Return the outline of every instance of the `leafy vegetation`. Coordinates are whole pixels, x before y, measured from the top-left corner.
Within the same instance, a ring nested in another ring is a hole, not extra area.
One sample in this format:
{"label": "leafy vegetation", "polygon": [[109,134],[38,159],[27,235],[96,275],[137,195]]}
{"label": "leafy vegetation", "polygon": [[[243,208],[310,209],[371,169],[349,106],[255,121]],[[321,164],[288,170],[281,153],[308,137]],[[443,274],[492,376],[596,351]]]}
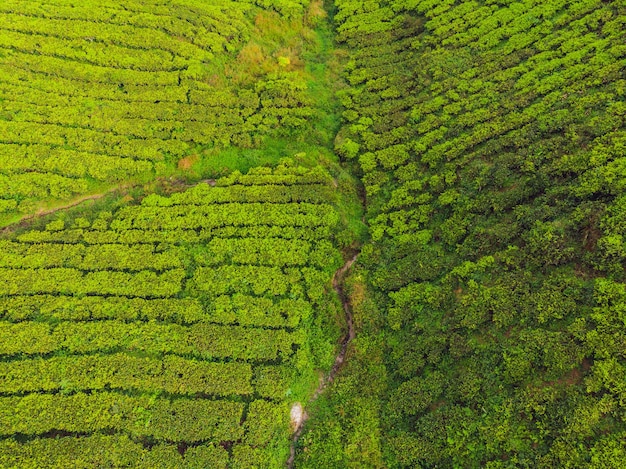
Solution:
{"label": "leafy vegetation", "polygon": [[300,467],[622,467],[626,464],[624,382],[624,287],[623,214],[625,18],[624,2],[579,1],[567,2],[342,1],[336,1],[337,37],[351,54],[345,77],[352,87],[340,93],[345,123],[336,140],[336,149],[347,159],[358,161],[367,197],[367,213],[372,241],[362,249],[361,269],[354,277],[353,303],[363,322],[345,375],[329,395],[302,446]]}
{"label": "leafy vegetation", "polygon": [[[43,205],[97,191],[107,186],[147,181],[205,164],[226,148],[259,149],[265,140],[286,138],[314,121],[312,100],[308,90],[309,73],[305,70],[301,57],[306,48],[315,48],[315,34],[311,28],[316,15],[301,2],[261,2],[180,0],[170,4],[134,1],[122,6],[117,2],[82,2],[79,6],[60,0],[40,4],[21,0],[13,0],[1,3],[0,48],[0,215],[5,222],[14,220],[17,213],[28,214]],[[275,163],[283,154],[264,162]],[[212,169],[225,168],[223,161]],[[230,165],[242,170],[241,163]]]}
{"label": "leafy vegetation", "polygon": [[[0,241],[0,389],[1,467],[62,467],[70,461],[78,467],[108,466],[161,467],[275,467],[287,459],[289,426],[289,403],[306,398],[317,381],[315,369],[330,368],[339,331],[336,320],[341,311],[330,293],[330,278],[343,260],[332,239],[341,228],[331,176],[320,167],[305,169],[285,159],[276,169],[261,168],[215,181],[215,188],[203,183],[171,196],[149,195],[138,205],[125,205],[113,211],[95,211],[90,218],[59,216],[38,229],[21,229]],[[105,454],[95,449],[101,445],[112,449]]]}
{"label": "leafy vegetation", "polygon": [[[626,467],[626,265],[625,126],[626,8],[623,1],[451,0],[311,0],[201,0],[94,2],[4,0],[0,6],[0,220],[5,229],[0,240],[0,468],[115,467],[178,468],[283,468],[289,452],[289,405],[299,401],[311,417],[297,446],[296,468],[526,467],[619,468]],[[345,314],[330,284],[344,257],[362,251],[343,286],[357,333],[338,375],[317,401],[307,406],[324,372],[334,366]],[[117,186],[120,192],[42,219],[37,212],[99,196]]]}

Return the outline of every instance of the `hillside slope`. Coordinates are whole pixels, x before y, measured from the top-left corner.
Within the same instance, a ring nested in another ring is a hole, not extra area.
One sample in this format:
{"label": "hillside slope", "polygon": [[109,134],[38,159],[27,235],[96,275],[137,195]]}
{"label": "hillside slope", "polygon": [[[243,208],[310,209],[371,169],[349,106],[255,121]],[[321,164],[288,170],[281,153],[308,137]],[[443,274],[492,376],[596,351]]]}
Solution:
{"label": "hillside slope", "polygon": [[[0,240],[0,467],[282,468],[289,454],[289,405],[307,402],[334,361],[344,319],[330,280],[346,254],[362,251],[340,291],[350,299],[356,335],[334,381],[307,412],[311,417],[298,445],[295,468],[402,468],[429,467],[626,468],[626,5],[623,0],[338,0],[331,2],[301,0],[47,1],[5,0],[0,7],[0,226],[7,226]],[[340,168],[332,150],[361,179],[369,233],[365,233],[353,175]],[[93,202],[41,219],[35,214],[86,198]],[[334,44],[325,9],[334,22]],[[124,185],[126,195],[109,191]]]}
{"label": "hillside slope", "polygon": [[361,333],[344,377],[320,409],[320,418],[303,442],[301,467],[624,467],[626,463],[626,369],[625,274],[626,102],[626,5],[620,1],[371,1],[359,2],[338,0],[335,18],[338,39],[351,55],[345,77],[352,87],[340,94],[346,123],[336,139],[337,152],[358,162],[366,192],[371,242],[362,249],[361,269],[353,278],[353,301],[361,316]]}
{"label": "hillside slope", "polygon": [[313,113],[302,53],[316,38],[308,22],[317,19],[298,0],[260,7],[252,2],[224,0],[209,2],[199,0],[106,2],[73,2],[66,0],[43,2],[12,0],[0,4],[0,223],[5,224],[48,205],[124,183],[140,183],[184,171],[196,164],[222,169],[230,162],[211,162],[224,148],[260,149],[267,140],[291,136],[295,128],[303,132]]}
{"label": "hillside slope", "polygon": [[334,241],[341,223],[330,175],[323,168],[305,169],[285,161],[274,169],[259,168],[244,175],[236,172],[215,182],[215,187],[202,183],[167,197],[152,194],[137,204],[123,203],[112,211],[98,210],[85,217],[63,212],[43,227],[24,229],[0,241],[0,467],[32,469],[113,467],[178,468],[229,468],[282,467],[289,453],[290,407],[295,401],[305,402],[317,385],[317,370],[331,368],[340,331],[337,323],[342,311],[329,283],[343,261]]}

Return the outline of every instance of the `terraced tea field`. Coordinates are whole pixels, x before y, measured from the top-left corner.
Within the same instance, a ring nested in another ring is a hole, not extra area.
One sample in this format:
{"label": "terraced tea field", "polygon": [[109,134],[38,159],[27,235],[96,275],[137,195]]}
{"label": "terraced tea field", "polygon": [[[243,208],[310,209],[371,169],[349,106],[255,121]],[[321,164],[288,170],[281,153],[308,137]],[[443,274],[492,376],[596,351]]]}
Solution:
{"label": "terraced tea field", "polygon": [[626,73],[626,4],[624,0],[5,0],[0,3],[0,469],[183,468],[263,469],[564,468],[623,469],[626,465]]}
{"label": "terraced tea field", "polygon": [[304,399],[318,380],[314,370],[331,360],[337,337],[323,335],[340,311],[329,280],[343,261],[332,240],[340,219],[333,205],[332,180],[325,170],[280,166],[273,171],[266,168],[217,180],[215,188],[203,183],[169,197],[150,195],[137,205],[95,214],[92,220],[78,217],[67,223],[60,219],[48,223],[45,229],[28,229],[0,242],[0,467],[24,468],[109,467],[181,468],[280,467],[288,457],[289,407],[297,399]]}
{"label": "terraced tea field", "polygon": [[296,2],[276,9],[263,9],[247,2],[179,0],[172,2],[72,2],[65,0],[36,1],[10,0],[0,4],[0,214],[7,218],[17,213],[29,213],[51,201],[68,199],[125,182],[144,181],[171,173],[182,159],[195,163],[201,149],[234,147],[257,148],[265,138],[288,132],[303,125],[311,113],[305,81],[290,63],[290,54],[296,59],[299,51],[291,44],[303,42],[294,32],[294,38],[270,37],[270,27],[286,28],[299,21],[302,28],[303,6]]}

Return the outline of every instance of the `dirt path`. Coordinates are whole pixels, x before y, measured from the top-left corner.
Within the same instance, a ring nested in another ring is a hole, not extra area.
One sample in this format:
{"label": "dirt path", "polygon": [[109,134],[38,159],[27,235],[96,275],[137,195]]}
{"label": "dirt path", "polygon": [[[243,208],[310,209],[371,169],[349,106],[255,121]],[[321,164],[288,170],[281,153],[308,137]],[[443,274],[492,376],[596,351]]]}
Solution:
{"label": "dirt path", "polygon": [[34,218],[49,215],[59,211],[68,209],[79,205],[89,200],[97,200],[102,198],[108,194],[115,191],[120,188],[116,188],[105,192],[81,197],[65,205],[46,210],[39,211],[32,214],[26,215],[20,219],[18,223],[30,220]]}
{"label": "dirt path", "polygon": [[63,205],[49,209],[36,211],[38,212],[25,215],[17,221],[10,224],[4,227],[0,228],[0,232],[7,232],[21,226],[25,223],[36,218],[45,216],[64,210],[70,209],[90,200],[97,200],[117,191],[122,191],[132,186],[130,185],[122,185],[113,187],[103,192],[90,195],[82,196]]}
{"label": "dirt path", "polygon": [[[334,379],[341,366],[344,362],[350,342],[355,338],[355,332],[351,307],[343,288],[343,283],[347,273],[357,259],[359,254],[358,252],[334,273],[332,284],[340,299],[343,306],[347,327],[347,332],[342,339],[341,344],[341,348],[329,373],[320,379],[320,384],[308,402],[307,406],[316,401]],[[293,435],[290,450],[290,455],[286,464],[287,469],[292,469],[295,461],[296,445],[304,429],[304,425],[309,416],[300,404],[295,404],[291,411]]]}

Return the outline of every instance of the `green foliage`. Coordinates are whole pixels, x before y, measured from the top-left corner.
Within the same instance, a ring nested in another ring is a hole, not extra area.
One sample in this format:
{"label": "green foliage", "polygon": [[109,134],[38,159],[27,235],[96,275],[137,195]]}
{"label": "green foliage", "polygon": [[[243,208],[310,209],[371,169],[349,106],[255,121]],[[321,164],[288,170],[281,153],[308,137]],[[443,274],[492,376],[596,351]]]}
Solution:
{"label": "green foliage", "polygon": [[140,390],[147,393],[164,391],[173,394],[191,395],[200,394],[223,395],[227,396],[232,394],[243,395],[251,394],[253,390],[251,385],[252,369],[249,364],[239,363],[214,363],[191,360],[172,355],[166,356],[162,359],[134,357],[119,353],[110,355],[98,355],[55,357],[48,359],[39,358],[0,363],[0,393],[13,394],[29,392],[56,392],[67,393],[79,390],[98,390],[107,389],[130,390]]}
{"label": "green foliage", "polygon": [[[286,461],[288,449],[290,403],[307,400],[317,382],[316,369],[330,367],[339,333],[330,280],[342,261],[333,233],[344,232],[331,190],[333,178],[322,168],[301,168],[286,160],[276,168],[258,168],[246,174],[235,172],[211,185],[203,183],[171,196],[150,195],[135,205],[123,204],[114,210],[81,217],[63,216],[0,239],[0,432],[3,436],[1,467],[58,467],[75,455],[76,467],[108,466],[113,467],[278,467]],[[106,454],[99,454],[93,446],[114,447]]]}
{"label": "green foliage", "polygon": [[[0,466],[5,467],[108,467],[193,468],[216,467],[281,467],[287,458],[289,406],[293,401],[307,402],[317,382],[317,371],[331,367],[339,338],[342,315],[331,286],[331,277],[344,260],[336,246],[346,247],[365,231],[356,197],[356,180],[340,167],[330,148],[339,122],[332,86],[340,86],[337,74],[325,65],[333,54],[331,33],[322,4],[308,1],[181,0],[168,4],[89,2],[77,6],[54,0],[47,9],[36,3],[11,0],[0,5],[0,225],[33,217],[34,230],[26,223],[6,231],[0,243],[0,373],[2,382]],[[85,201],[83,207],[42,222],[37,215]],[[93,203],[116,186],[124,196],[113,194]],[[107,209],[94,214],[91,205]]]}
{"label": "green foliage", "polygon": [[2,424],[2,435],[11,435],[17,433],[28,435],[39,435],[55,430],[77,433],[89,433],[105,430],[125,431],[134,436],[150,436],[161,440],[194,442],[214,438],[218,441],[236,440],[242,436],[244,430],[239,425],[245,404],[225,401],[197,400],[176,399],[172,401],[148,396],[134,397],[106,392],[102,392],[95,394],[77,393],[69,396],[32,393],[23,397],[0,397],[0,420]]}
{"label": "green foliage", "polygon": [[[379,331],[377,327],[371,328],[378,318],[379,314],[363,282],[363,272],[359,271],[345,281],[345,287],[352,305],[353,319],[361,331],[353,342],[343,367],[333,383],[314,405],[310,420],[306,425],[306,430],[298,444],[297,467],[310,468],[378,468],[385,467],[382,453],[380,423],[380,403],[386,391],[386,374],[380,337],[374,337]],[[365,330],[375,334],[365,338]]]}
{"label": "green foliage", "polygon": [[0,445],[0,464],[4,467],[13,467],[22,469],[42,469],[47,468],[60,469],[67,468],[67,461],[72,461],[73,467],[86,469],[95,466],[116,467],[126,467],[170,469],[180,468],[191,469],[198,469],[206,467],[225,469],[228,463],[228,453],[222,448],[209,443],[191,447],[181,456],[174,445],[160,444],[148,450],[125,435],[94,435],[78,438],[67,437],[35,439],[23,444],[11,439],[4,439]]}
{"label": "green foliage", "polygon": [[[344,123],[335,140],[336,151],[350,163],[358,162],[366,196],[371,242],[363,248],[360,261],[366,272],[362,305],[371,303],[371,319],[361,322],[353,352],[356,361],[347,367],[304,439],[300,456],[304,467],[599,467],[617,467],[623,463],[624,399],[623,307],[625,246],[623,241],[624,137],[624,8],[622,2],[486,2],[421,1],[360,2],[337,0],[336,35],[350,53],[344,76],[350,86],[337,95],[344,107]],[[363,400],[366,418],[359,418],[352,406],[375,381],[371,368],[387,378],[371,400]],[[372,442],[355,450],[355,434],[368,427]],[[376,366],[358,358],[360,350],[368,350]]]}
{"label": "green foliage", "polygon": [[[92,2],[75,7],[55,1],[53,13],[32,2],[16,1],[4,2],[0,9],[3,20],[0,30],[0,132],[2,139],[0,146],[0,213],[5,224],[17,213],[26,214],[46,205],[121,184],[144,183],[160,176],[175,174],[192,177],[200,167],[206,175],[212,165],[211,151],[261,149],[267,139],[292,138],[295,131],[304,131],[316,117],[307,84],[309,77],[300,57],[306,48],[317,46],[305,42],[313,33],[304,19],[308,14],[308,2],[254,2],[223,0],[209,4],[203,1],[180,1],[152,8],[136,0],[125,6]],[[225,168],[248,170],[251,165],[223,160],[211,171],[218,174]],[[275,163],[282,155],[268,155],[262,163]]]}
{"label": "green foliage", "polygon": [[[298,448],[297,467],[359,468],[460,467],[623,467],[625,463],[626,283],[625,110],[625,12],[623,2],[392,0],[386,2],[339,0],[331,8],[336,30],[331,31],[320,2],[303,0],[178,0],[165,4],[50,1],[50,8],[22,0],[5,0],[0,7],[0,224],[66,200],[123,184],[146,184],[141,203],[116,205],[97,216],[63,217],[3,235],[0,250],[0,467],[75,467],[252,468],[282,466],[287,456],[288,408],[295,401],[306,402],[318,382],[318,371],[333,366],[343,314],[329,282],[343,259],[337,247],[354,249],[356,240],[365,241],[356,271],[346,284],[357,331],[340,374],[316,404]],[[339,167],[331,148],[360,176],[367,205],[363,220],[354,177]],[[165,197],[179,183],[170,176],[189,181],[217,178]],[[344,50],[333,50],[333,32]],[[282,158],[289,154],[306,168]]]}

